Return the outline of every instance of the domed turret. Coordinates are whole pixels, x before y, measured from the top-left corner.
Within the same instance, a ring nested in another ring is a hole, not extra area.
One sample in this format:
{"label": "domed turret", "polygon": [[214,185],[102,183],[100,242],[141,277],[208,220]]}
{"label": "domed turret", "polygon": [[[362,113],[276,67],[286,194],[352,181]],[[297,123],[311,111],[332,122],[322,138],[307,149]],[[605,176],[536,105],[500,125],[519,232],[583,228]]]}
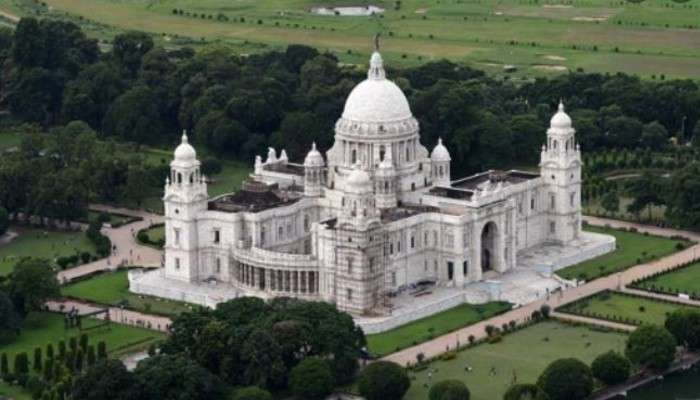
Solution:
{"label": "domed turret", "polygon": [[323,169],[325,165],[323,157],[317,149],[314,141],[311,148],[304,161],[305,178],[304,191],[306,196],[315,197],[321,195],[321,190],[323,183]]}
{"label": "domed turret", "polygon": [[361,168],[359,163],[356,163],[350,173],[346,178],[347,190],[348,192],[359,193],[372,192],[372,184],[371,179],[368,173]]}
{"label": "domed turret", "polygon": [[447,161],[447,162],[451,161],[451,157],[446,147],[444,146],[441,138],[439,138],[438,143],[433,150],[431,154],[431,160],[435,162],[442,162]]}
{"label": "domed turret", "polygon": [[550,129],[562,130],[566,131],[567,130],[572,129],[572,120],[566,112],[562,101],[559,102],[558,110],[550,120]]}
{"label": "domed turret", "polygon": [[191,162],[196,161],[196,152],[193,146],[189,145],[188,138],[186,132],[183,132],[181,139],[181,143],[176,149],[174,153],[174,161],[185,162]]}
{"label": "domed turret", "polygon": [[451,182],[451,176],[450,167],[451,157],[446,147],[444,146],[441,138],[439,138],[438,143],[433,150],[431,154],[432,174],[433,180],[435,185],[444,186],[450,186]]}

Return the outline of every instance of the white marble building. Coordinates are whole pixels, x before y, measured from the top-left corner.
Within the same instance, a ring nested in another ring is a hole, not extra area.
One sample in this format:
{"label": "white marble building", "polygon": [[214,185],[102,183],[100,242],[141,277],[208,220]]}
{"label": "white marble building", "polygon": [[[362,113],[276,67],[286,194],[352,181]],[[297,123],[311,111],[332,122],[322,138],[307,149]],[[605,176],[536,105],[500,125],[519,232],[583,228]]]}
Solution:
{"label": "white marble building", "polygon": [[184,135],[171,164],[172,173],[165,186],[166,243],[164,269],[130,277],[133,291],[211,305],[243,294],[265,298],[287,296],[332,302],[342,309],[364,318],[390,314],[399,293],[430,286],[468,290],[468,284],[497,278],[514,269],[521,255],[540,246],[560,246],[568,252],[566,259],[578,261],[611,250],[611,246],[579,254],[575,244],[581,234],[581,156],[572,122],[561,104],[553,117],[541,153],[540,173],[520,171],[489,171],[459,179],[451,178],[449,150],[439,141],[430,153],[420,142],[418,121],[412,115],[407,99],[398,86],[386,78],[381,55],[377,51],[372,55],[367,79],[354,88],[335,127],[335,145],[324,155],[313,146],[302,165],[290,162],[285,151],[270,149],[265,160],[256,156],[254,173],[239,192],[209,198],[195,150]]}

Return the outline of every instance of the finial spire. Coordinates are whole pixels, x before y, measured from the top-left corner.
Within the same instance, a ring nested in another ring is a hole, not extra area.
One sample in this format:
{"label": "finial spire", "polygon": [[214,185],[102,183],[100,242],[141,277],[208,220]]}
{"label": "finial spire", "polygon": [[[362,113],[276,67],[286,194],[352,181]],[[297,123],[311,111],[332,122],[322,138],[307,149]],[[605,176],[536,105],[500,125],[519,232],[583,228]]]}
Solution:
{"label": "finial spire", "polygon": [[560,112],[564,112],[564,108],[563,99],[560,98],[558,107],[558,111]]}
{"label": "finial spire", "polygon": [[316,144],[314,140],[312,143],[312,151],[317,151]]}
{"label": "finial spire", "polygon": [[186,130],[183,130],[183,133],[181,139],[182,143],[188,143],[188,139],[187,132]]}
{"label": "finial spire", "polygon": [[379,52],[380,48],[380,35],[378,32],[375,36],[374,41],[374,50],[375,52]]}

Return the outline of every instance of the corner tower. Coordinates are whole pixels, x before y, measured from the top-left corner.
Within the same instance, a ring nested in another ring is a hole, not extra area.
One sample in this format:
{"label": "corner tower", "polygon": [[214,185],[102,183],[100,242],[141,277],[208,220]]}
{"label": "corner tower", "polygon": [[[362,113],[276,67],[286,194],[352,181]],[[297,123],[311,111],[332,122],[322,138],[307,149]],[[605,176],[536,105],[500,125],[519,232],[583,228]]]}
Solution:
{"label": "corner tower", "polygon": [[197,215],[207,209],[207,185],[200,171],[200,163],[197,159],[195,149],[189,144],[187,134],[183,133],[181,143],[174,152],[174,158],[170,165],[171,169],[170,175],[166,180],[164,193],[165,223],[165,255],[165,275],[169,278],[192,282],[197,280],[199,268],[197,253],[198,246]]}
{"label": "corner tower", "polygon": [[547,132],[547,143],[542,147],[540,167],[541,177],[546,184],[545,205],[548,216],[548,221],[545,228],[549,240],[560,243],[566,243],[578,237],[581,230],[581,157],[579,145],[575,142],[575,131],[573,127],[571,118],[566,114],[563,103],[560,102],[556,113],[551,119],[549,128]]}

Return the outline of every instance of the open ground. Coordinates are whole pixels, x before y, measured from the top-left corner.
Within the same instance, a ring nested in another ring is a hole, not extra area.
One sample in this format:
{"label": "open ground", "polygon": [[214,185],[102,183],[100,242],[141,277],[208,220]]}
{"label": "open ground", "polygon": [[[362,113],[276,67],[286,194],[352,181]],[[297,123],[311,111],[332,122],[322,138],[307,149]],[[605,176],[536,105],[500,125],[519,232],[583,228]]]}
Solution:
{"label": "open ground", "polygon": [[[589,364],[597,355],[610,350],[622,351],[627,335],[611,332],[603,332],[584,327],[579,327],[556,322],[542,322],[505,336],[498,344],[482,344],[457,353],[455,359],[431,363],[427,369],[411,374],[414,378],[405,400],[426,400],[431,384],[447,379],[457,379],[466,383],[470,390],[472,400],[488,400],[501,399],[504,393],[514,380],[520,383],[533,383],[551,361],[564,357],[576,357]],[[466,371],[469,366],[471,371]]]}
{"label": "open ground", "polygon": [[[39,6],[32,0],[0,0],[0,9],[20,14],[45,14],[54,17],[73,19],[97,37],[106,38],[122,30],[139,30],[153,33],[167,45],[182,44],[198,45],[204,42],[222,41],[244,53],[282,47],[290,43],[306,44],[336,53],[346,62],[363,61],[371,48],[371,37],[379,31],[384,35],[385,56],[398,64],[416,64],[428,59],[448,58],[459,61],[468,61],[487,71],[502,73],[504,65],[514,65],[522,76],[544,75],[582,68],[590,71],[613,72],[621,71],[647,76],[700,77],[700,5],[695,0],[682,4],[661,0],[649,0],[639,4],[624,1],[594,0],[527,2],[517,0],[437,1],[403,0],[397,9],[396,2],[387,0],[350,2],[301,0],[238,1],[234,4],[226,0],[174,0],[163,2],[140,0],[46,0],[47,7]],[[373,4],[387,9],[384,13],[372,16],[321,16],[310,12],[314,5],[362,5]]]}

